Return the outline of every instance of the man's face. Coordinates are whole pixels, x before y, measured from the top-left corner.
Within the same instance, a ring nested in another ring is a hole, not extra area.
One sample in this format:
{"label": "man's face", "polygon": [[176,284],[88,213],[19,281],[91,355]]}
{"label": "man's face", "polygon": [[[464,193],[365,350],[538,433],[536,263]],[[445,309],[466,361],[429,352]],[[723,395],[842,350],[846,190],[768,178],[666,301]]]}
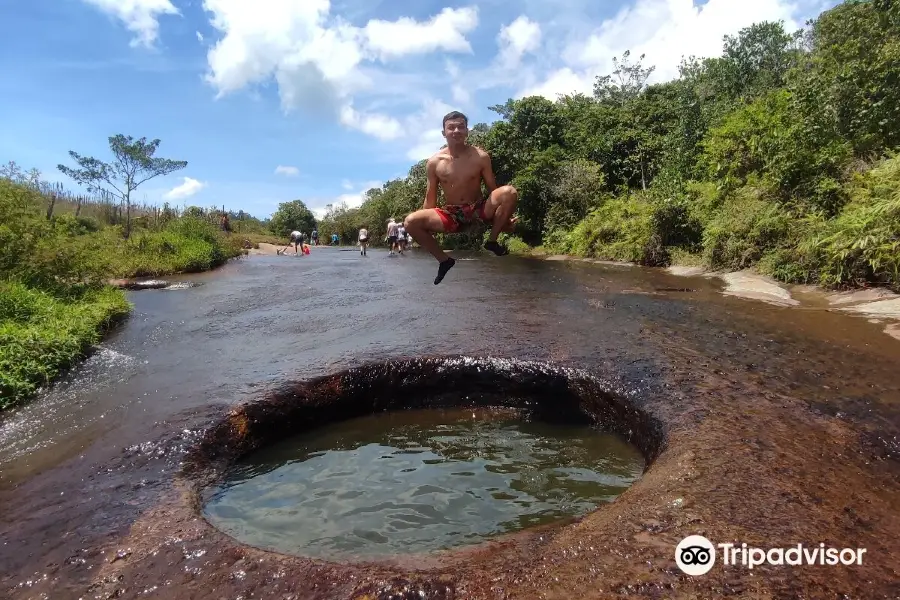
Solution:
{"label": "man's face", "polygon": [[445,122],[443,134],[448,143],[452,142],[459,143],[465,142],[468,135],[468,129],[464,119],[450,119]]}

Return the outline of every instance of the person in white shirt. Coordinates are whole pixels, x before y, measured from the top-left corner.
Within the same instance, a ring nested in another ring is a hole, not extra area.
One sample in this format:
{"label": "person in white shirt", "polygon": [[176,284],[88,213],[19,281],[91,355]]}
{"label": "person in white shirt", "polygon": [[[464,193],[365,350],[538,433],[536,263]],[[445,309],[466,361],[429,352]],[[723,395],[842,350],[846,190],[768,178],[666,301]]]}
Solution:
{"label": "person in white shirt", "polygon": [[395,222],[394,218],[390,218],[388,223],[387,230],[388,241],[390,249],[390,255],[394,255],[394,250],[397,249],[398,243],[399,224]]}
{"label": "person in white shirt", "polygon": [[360,254],[365,256],[368,243],[369,234],[367,229],[363,226],[359,231],[359,235],[358,239],[360,248]]}
{"label": "person in white shirt", "polygon": [[277,251],[277,254],[284,254],[293,244],[295,251],[295,255],[298,255],[298,248],[301,244],[303,239],[302,234],[298,231],[292,231],[290,235],[290,240],[288,244],[283,248]]}
{"label": "person in white shirt", "polygon": [[400,222],[398,229],[398,238],[397,242],[399,253],[402,254],[406,248],[407,244],[407,233],[405,227]]}

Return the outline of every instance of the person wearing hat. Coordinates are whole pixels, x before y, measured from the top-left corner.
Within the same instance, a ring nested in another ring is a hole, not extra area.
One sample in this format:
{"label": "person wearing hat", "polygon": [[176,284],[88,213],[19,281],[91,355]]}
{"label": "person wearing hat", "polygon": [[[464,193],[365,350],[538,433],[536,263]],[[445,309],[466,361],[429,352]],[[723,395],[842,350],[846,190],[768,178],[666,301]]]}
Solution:
{"label": "person wearing hat", "polygon": [[394,250],[398,248],[399,225],[392,216],[388,222],[387,231],[388,241],[390,249],[390,255],[394,255]]}

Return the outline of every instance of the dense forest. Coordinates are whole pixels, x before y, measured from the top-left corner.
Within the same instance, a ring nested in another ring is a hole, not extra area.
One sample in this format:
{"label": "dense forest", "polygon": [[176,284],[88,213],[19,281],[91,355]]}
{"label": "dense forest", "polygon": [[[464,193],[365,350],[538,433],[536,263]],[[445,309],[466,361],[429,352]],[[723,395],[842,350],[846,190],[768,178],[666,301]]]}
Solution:
{"label": "dense forest", "polygon": [[[513,251],[561,253],[635,262],[646,265],[693,264],[728,270],[754,267],[783,281],[853,286],[870,282],[900,286],[900,160],[894,153],[900,143],[900,0],[853,0],[825,12],[799,32],[788,32],[781,23],[762,22],[725,37],[720,58],[683,58],[678,79],[648,86],[654,67],[627,53],[615,60],[613,73],[597,75],[593,95],[565,95],[554,101],[532,96],[490,107],[500,117],[493,123],[471,125],[470,142],[489,150],[499,185],[511,183],[520,191],[519,226],[515,236],[506,240]],[[411,168],[407,177],[368,191],[361,208],[332,207],[319,226],[325,238],[335,231],[348,243],[363,222],[379,236],[389,216],[401,217],[422,206],[426,186],[424,160]],[[484,232],[478,229],[442,240],[449,247],[477,247]]]}

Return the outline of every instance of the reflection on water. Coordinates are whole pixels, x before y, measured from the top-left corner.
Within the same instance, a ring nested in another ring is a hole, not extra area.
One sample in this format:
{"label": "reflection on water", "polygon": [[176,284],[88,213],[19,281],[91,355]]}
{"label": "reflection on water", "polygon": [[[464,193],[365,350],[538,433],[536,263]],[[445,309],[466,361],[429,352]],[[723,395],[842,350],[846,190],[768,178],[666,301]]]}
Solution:
{"label": "reflection on water", "polygon": [[343,422],[272,446],[254,454],[234,470],[205,507],[205,515],[214,525],[247,543],[284,552],[322,557],[354,556],[367,557],[440,550],[572,516],[581,516],[622,493],[641,474],[644,464],[638,451],[617,437],[585,427],[521,421],[508,414],[497,415],[469,410],[433,410],[389,413]]}

